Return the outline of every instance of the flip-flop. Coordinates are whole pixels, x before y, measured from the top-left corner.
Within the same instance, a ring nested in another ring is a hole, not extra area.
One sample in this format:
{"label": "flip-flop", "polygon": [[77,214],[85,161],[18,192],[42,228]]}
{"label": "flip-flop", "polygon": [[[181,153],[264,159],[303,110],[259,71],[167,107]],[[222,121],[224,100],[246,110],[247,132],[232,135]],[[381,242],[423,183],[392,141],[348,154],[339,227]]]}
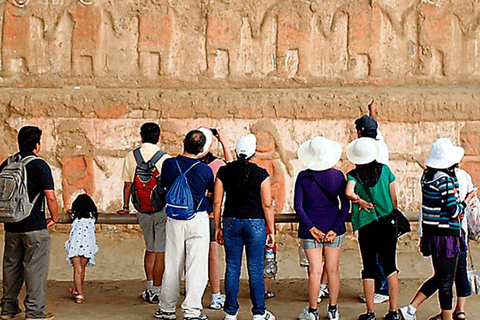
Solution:
{"label": "flip-flop", "polygon": [[[465,312],[454,312],[453,315],[453,320],[464,320],[466,319],[466,315]],[[461,315],[464,317],[459,317]]]}
{"label": "flip-flop", "polygon": [[73,295],[78,295],[78,292],[74,289],[76,288],[69,288],[68,291]]}
{"label": "flip-flop", "polygon": [[75,302],[79,304],[84,302],[84,296],[80,294],[77,294],[75,297]]}
{"label": "flip-flop", "polygon": [[265,299],[270,299],[275,297],[275,293],[269,290],[270,291],[266,291],[265,294]]}

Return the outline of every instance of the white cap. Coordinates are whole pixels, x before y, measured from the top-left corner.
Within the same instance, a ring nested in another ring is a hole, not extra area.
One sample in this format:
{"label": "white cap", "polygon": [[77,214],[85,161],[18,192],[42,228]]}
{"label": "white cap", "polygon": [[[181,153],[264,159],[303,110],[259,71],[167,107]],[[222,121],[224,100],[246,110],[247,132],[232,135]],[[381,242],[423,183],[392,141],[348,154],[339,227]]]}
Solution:
{"label": "white cap", "polygon": [[438,169],[446,169],[456,164],[460,163],[465,153],[465,151],[462,147],[453,145],[452,141],[448,138],[438,138],[432,146],[429,156],[425,162],[425,165],[431,168]]}
{"label": "white cap", "polygon": [[247,159],[251,158],[255,153],[256,149],[256,138],[254,134],[248,134],[239,138],[236,145],[236,152],[238,157],[241,153],[245,155]]}
{"label": "white cap", "polygon": [[199,154],[196,155],[200,158],[201,158],[207,154],[210,150],[213,144],[213,135],[212,131],[208,128],[204,127],[201,127],[197,129],[197,130],[202,132],[205,136],[206,140],[205,144],[202,150]]}
{"label": "white cap", "polygon": [[326,170],[331,168],[340,160],[342,153],[342,148],[340,144],[334,141],[327,139],[323,137],[317,136],[312,139],[302,143],[297,152],[297,155],[301,162],[309,169],[316,171],[321,171]]}
{"label": "white cap", "polygon": [[347,146],[346,153],[348,159],[353,163],[358,165],[367,164],[372,162],[377,159],[379,152],[379,147],[378,143],[375,139],[366,137],[362,137],[353,141]]}

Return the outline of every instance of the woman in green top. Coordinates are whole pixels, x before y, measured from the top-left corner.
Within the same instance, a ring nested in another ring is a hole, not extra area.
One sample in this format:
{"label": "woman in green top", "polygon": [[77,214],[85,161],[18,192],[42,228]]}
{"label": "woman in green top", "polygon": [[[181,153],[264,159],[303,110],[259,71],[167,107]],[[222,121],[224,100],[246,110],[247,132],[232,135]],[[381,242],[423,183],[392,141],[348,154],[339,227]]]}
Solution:
{"label": "woman in green top", "polygon": [[397,304],[399,291],[398,270],[396,266],[396,239],[394,229],[388,216],[397,206],[396,194],[394,184],[395,178],[388,166],[377,162],[378,150],[377,142],[371,138],[360,138],[350,143],[347,148],[347,158],[356,165],[356,168],[347,174],[346,196],[353,202],[352,217],[353,230],[358,230],[358,238],[363,264],[362,278],[367,305],[367,313],[359,315],[358,320],[376,320],[375,314],[374,295],[374,281],[377,270],[376,263],[378,253],[389,285],[389,311],[385,316],[385,320],[401,320],[397,311]]}

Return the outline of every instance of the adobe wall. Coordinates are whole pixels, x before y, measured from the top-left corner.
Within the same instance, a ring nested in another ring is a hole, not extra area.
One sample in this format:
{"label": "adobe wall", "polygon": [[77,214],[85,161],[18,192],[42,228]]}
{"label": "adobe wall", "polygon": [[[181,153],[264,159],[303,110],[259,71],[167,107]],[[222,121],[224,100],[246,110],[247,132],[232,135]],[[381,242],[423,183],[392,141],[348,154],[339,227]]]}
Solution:
{"label": "adobe wall", "polygon": [[[336,140],[344,146],[356,137],[352,121],[367,112],[366,104],[374,97],[379,104],[379,124],[391,153],[391,167],[396,176],[400,206],[406,211],[417,211],[419,203],[419,178],[431,144],[438,137],[447,136],[466,148],[465,166],[472,174],[476,183],[480,182],[479,106],[480,94],[480,3],[473,0],[379,0],[375,1],[257,0],[232,1],[218,0],[121,0],[7,0],[0,3],[0,68],[0,159],[16,150],[16,133],[25,124],[38,125],[44,131],[41,154],[53,167],[58,197],[63,208],[68,208],[76,194],[86,191],[91,194],[103,212],[113,212],[121,207],[121,168],[125,154],[139,144],[139,126],[146,121],[157,121],[162,128],[161,147],[172,154],[180,153],[183,135],[189,130],[201,126],[217,127],[225,131],[232,149],[237,138],[249,132],[255,132],[260,140],[257,160],[274,176],[276,211],[292,212],[292,188],[296,175],[302,168],[295,155],[299,144],[317,134]],[[350,166],[344,156],[339,166],[345,170]]]}

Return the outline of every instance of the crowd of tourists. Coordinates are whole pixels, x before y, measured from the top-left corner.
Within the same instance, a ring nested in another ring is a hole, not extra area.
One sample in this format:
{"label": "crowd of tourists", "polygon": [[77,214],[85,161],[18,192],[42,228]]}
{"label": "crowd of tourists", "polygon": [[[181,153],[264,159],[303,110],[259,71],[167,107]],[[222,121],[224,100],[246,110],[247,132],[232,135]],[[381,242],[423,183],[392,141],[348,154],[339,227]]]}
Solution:
{"label": "crowd of tourists", "polygon": [[[159,319],[176,319],[182,277],[185,281],[185,297],[181,305],[184,320],[204,320],[209,318],[203,313],[202,299],[209,281],[211,289],[211,308],[224,311],[224,320],[237,320],[239,310],[238,297],[243,251],[246,256],[253,320],[275,320],[274,314],[266,308],[266,300],[275,296],[266,286],[276,272],[276,233],[271,182],[268,171],[252,162],[257,148],[256,135],[250,134],[238,138],[235,149],[236,159],[232,155],[222,130],[203,127],[187,132],[183,142],[183,152],[174,158],[159,149],[160,127],[154,123],[145,123],[140,128],[141,146],[126,155],[122,172],[123,186],[123,207],[118,214],[130,214],[132,204],[145,240],[144,266],[147,282],[140,298],[160,306],[153,316]],[[467,232],[465,214],[476,191],[467,172],[458,168],[465,151],[447,138],[440,138],[433,143],[421,180],[422,202],[420,218],[421,234],[420,249],[423,255],[432,259],[434,275],[423,284],[408,305],[400,307],[398,298],[400,286],[396,258],[398,235],[395,220],[399,214],[395,186],[395,177],[389,167],[389,152],[376,121],[375,104],[370,104],[370,113],[354,121],[358,137],[346,146],[346,156],[355,167],[346,174],[335,168],[343,153],[342,145],[318,135],[302,143],[296,152],[305,169],[297,175],[294,192],[294,209],[299,218],[300,249],[308,266],[308,304],[299,315],[299,320],[316,320],[325,316],[317,307],[322,298],[330,298],[325,315],[331,320],[340,320],[338,301],[340,290],[339,260],[346,233],[346,219],[350,212],[353,230],[358,232],[358,240],[363,266],[361,273],[364,291],[361,297],[366,304],[366,312],[357,316],[359,320],[376,320],[375,303],[389,301],[388,311],[383,317],[387,320],[414,320],[419,306],[437,291],[441,310],[432,320],[465,319],[465,302],[471,291],[466,272]],[[25,169],[27,203],[32,207],[20,221],[5,220],[5,248],[3,264],[3,296],[1,300],[1,319],[12,319],[21,312],[18,297],[21,287],[26,284],[25,319],[54,319],[53,314],[45,312],[45,290],[49,261],[49,237],[47,229],[58,222],[58,209],[50,166],[39,157],[41,129],[26,125],[18,133],[19,152],[0,164],[0,184],[13,166]],[[74,269],[74,286],[70,289],[74,302],[82,303],[85,299],[82,287],[86,268],[95,265],[95,256],[98,250],[95,238],[95,223],[98,217],[96,205],[88,194],[81,194],[75,199],[69,212],[72,219],[71,232],[65,246],[68,262]],[[225,252],[225,294],[221,293],[218,249],[223,244]],[[211,150],[216,141],[223,146],[223,158],[216,157]],[[453,283],[457,291],[457,303],[453,305]],[[49,218],[45,212],[45,201],[49,211]]]}

